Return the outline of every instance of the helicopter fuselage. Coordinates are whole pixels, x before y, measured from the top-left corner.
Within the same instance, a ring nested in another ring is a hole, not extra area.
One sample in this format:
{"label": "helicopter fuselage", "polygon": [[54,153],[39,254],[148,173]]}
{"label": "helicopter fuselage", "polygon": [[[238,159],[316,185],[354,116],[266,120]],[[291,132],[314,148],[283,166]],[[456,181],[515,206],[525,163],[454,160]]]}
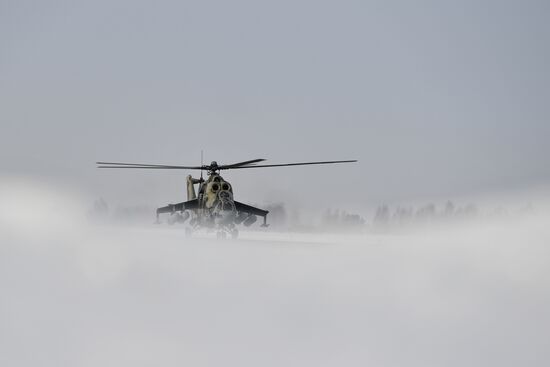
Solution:
{"label": "helicopter fuselage", "polygon": [[[177,204],[173,204],[157,209],[157,220],[160,213],[171,213],[168,223],[184,222],[190,219],[189,223],[192,229],[204,228],[229,233],[234,237],[237,232],[236,225],[242,224],[246,226],[250,226],[257,221],[257,216],[263,216],[264,220],[263,227],[267,227],[266,218],[268,211],[257,208],[235,201],[233,197],[233,188],[230,182],[226,181],[222,176],[215,172],[210,172],[207,180],[194,178],[190,175],[187,176],[187,191],[188,201]],[[198,183],[198,193],[194,188]]]}
{"label": "helicopter fuselage", "polygon": [[[207,180],[198,179],[194,179],[191,175],[187,176],[187,186],[188,200],[197,199],[199,204],[197,220],[201,225],[209,227],[214,226],[221,227],[233,225],[237,216],[235,205],[233,198],[233,190],[232,186],[228,181],[224,180],[222,176],[216,173],[211,173]],[[194,185],[199,184],[197,196]]]}

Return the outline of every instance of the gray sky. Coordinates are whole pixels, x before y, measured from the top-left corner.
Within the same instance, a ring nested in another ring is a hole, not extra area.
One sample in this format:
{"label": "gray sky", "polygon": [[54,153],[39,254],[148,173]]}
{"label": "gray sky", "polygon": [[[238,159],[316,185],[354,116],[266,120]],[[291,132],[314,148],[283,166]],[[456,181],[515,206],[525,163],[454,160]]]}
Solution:
{"label": "gray sky", "polygon": [[523,188],[549,183],[550,91],[550,7],[546,1],[250,1],[88,1],[0,1],[0,174],[65,180],[95,195],[114,196],[130,201],[141,195],[154,202],[184,198],[184,172],[104,172],[94,169],[96,160],[197,164],[203,148],[206,159],[227,162],[263,157],[273,162],[359,158],[356,166],[290,168],[228,173],[227,177],[236,186],[236,197],[245,201],[261,201],[286,197],[299,201],[303,184],[315,195],[328,194],[327,205],[373,204],[422,197],[451,197],[495,190]]}

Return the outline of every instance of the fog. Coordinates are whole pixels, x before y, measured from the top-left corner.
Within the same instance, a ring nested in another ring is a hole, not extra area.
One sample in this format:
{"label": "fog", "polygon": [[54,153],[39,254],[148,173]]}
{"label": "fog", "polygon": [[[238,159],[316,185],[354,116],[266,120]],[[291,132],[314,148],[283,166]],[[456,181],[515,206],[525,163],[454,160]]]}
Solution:
{"label": "fog", "polygon": [[215,240],[212,234],[187,239],[179,226],[98,224],[87,219],[88,199],[69,189],[13,178],[0,185],[0,292],[0,364],[12,366],[139,366],[160,365],[302,366],[307,365],[330,366],[465,366],[546,366],[549,360],[548,329],[550,321],[549,217],[544,208],[507,219],[478,220],[417,230],[407,234],[296,233],[252,230],[243,232],[240,240]]}

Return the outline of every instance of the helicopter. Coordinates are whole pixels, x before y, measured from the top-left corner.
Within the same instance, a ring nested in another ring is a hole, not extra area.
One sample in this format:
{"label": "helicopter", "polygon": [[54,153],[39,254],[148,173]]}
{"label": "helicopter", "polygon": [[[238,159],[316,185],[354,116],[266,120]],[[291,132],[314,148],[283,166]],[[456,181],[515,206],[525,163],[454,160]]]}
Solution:
{"label": "helicopter", "polygon": [[[217,238],[224,238],[228,235],[235,239],[239,233],[237,226],[241,224],[248,227],[256,222],[258,216],[264,218],[261,227],[268,227],[267,219],[268,211],[234,200],[233,186],[220,175],[220,171],[238,169],[262,168],[275,167],[331,164],[350,163],[357,162],[357,160],[347,160],[308,162],[257,165],[266,159],[255,159],[236,163],[220,165],[215,161],[197,166],[167,165],[135,163],[105,162],[96,162],[97,168],[126,169],[201,170],[200,178],[193,178],[191,174],[186,177],[187,191],[187,201],[174,204],[169,204],[156,210],[156,223],[160,223],[159,218],[161,214],[170,214],[168,224],[184,223],[189,219],[189,225],[186,229],[186,233],[189,237],[195,230],[204,229],[211,231],[217,231]],[[207,174],[207,179],[202,178],[205,170]],[[198,185],[198,194],[195,189],[195,185]]]}

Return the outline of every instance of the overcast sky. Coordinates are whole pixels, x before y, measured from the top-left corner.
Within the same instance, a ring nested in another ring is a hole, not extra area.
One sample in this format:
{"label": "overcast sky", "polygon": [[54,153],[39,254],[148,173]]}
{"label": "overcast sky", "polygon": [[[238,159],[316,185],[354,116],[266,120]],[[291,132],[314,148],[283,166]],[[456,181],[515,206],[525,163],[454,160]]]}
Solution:
{"label": "overcast sky", "polygon": [[184,199],[184,178],[189,172],[105,172],[94,169],[96,160],[130,161],[158,163],[198,164],[202,148],[206,159],[225,163],[263,157],[273,162],[339,159],[360,159],[357,165],[238,171],[226,175],[234,183],[237,199],[256,202],[286,197],[303,202],[303,184],[315,195],[324,195],[328,205],[407,200],[420,197],[452,197],[490,191],[526,188],[550,183],[550,103],[550,4],[546,1],[230,1],[41,1],[1,0],[0,11],[0,174],[66,181],[89,193],[129,201],[143,195],[153,202]]}

